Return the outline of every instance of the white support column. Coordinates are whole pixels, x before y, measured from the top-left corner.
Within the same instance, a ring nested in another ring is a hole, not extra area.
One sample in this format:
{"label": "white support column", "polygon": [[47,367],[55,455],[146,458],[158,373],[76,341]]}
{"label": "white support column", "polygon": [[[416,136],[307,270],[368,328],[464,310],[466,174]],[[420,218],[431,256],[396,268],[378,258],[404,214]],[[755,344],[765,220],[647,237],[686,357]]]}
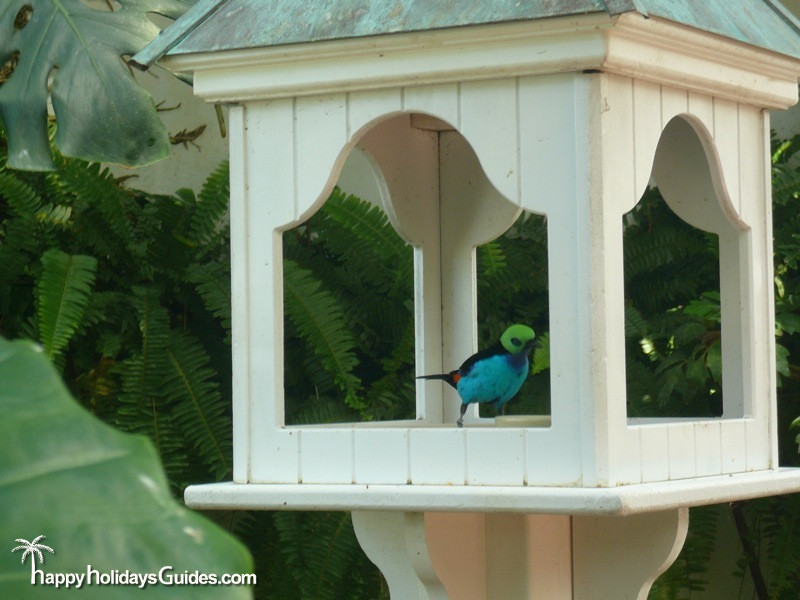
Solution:
{"label": "white support column", "polygon": [[621,517],[613,516],[576,516],[572,517],[574,600],[645,600],[655,579],[673,563],[683,545],[688,528],[688,508],[669,510]]}
{"label": "white support column", "polygon": [[357,539],[370,560],[379,568],[386,580],[393,600],[447,600],[447,595],[435,573],[429,557],[425,533],[425,522],[423,513],[407,513],[396,511],[353,511],[352,518]]}

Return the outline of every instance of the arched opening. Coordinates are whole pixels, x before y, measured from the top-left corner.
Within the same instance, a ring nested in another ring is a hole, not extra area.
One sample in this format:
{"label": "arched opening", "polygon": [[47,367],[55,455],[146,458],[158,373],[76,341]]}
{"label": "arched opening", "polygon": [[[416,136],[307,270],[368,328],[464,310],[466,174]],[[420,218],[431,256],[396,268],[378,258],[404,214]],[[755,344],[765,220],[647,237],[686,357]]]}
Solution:
{"label": "arched opening", "polygon": [[687,115],[672,118],[661,134],[653,165],[651,185],[636,206],[624,218],[627,407],[629,418],[679,418],[742,417],[745,413],[743,383],[747,366],[744,362],[741,318],[736,309],[746,291],[740,276],[747,232],[728,194],[712,138],[703,125]]}
{"label": "arched opening", "polygon": [[[284,404],[286,425],[321,424],[390,421],[408,425],[416,421],[454,426],[460,410],[460,396],[440,382],[415,381],[415,375],[454,370],[473,352],[494,343],[505,328],[517,321],[534,327],[541,341],[533,354],[534,383],[527,382],[508,414],[549,414],[549,382],[547,378],[547,264],[546,221],[507,201],[490,183],[469,143],[447,123],[427,115],[406,113],[385,117],[365,129],[348,155],[336,186],[327,201],[302,223],[283,232],[284,277]],[[466,422],[493,426],[494,421],[482,421],[473,409]],[[492,417],[495,411],[488,410],[481,416]]]}

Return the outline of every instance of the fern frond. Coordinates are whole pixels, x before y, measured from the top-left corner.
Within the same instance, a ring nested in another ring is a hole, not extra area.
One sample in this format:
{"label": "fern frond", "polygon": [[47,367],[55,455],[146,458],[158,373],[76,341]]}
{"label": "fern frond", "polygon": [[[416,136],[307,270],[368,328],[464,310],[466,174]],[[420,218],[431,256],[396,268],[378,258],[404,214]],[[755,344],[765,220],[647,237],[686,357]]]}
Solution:
{"label": "fern frond", "polygon": [[209,176],[204,183],[197,199],[190,223],[190,229],[194,240],[201,245],[209,242],[219,230],[220,224],[226,213],[228,206],[230,193],[229,186],[229,166],[227,160],[218,166]]}
{"label": "fern frond", "polygon": [[507,268],[507,262],[503,249],[499,243],[495,242],[489,242],[478,247],[477,250],[479,265],[479,272],[481,277],[494,277]]}
{"label": "fern frond", "polygon": [[206,309],[214,315],[220,322],[226,333],[225,341],[230,344],[231,338],[231,309],[230,268],[229,264],[216,261],[202,264],[196,263],[189,266],[185,276],[187,281],[195,285],[195,289],[202,299]]}
{"label": "fern frond", "polygon": [[117,238],[117,243],[123,243],[127,246],[133,243],[134,226],[130,216],[139,210],[130,194],[117,184],[108,168],[103,168],[98,164],[85,162],[73,159],[64,159],[61,168],[52,175],[65,196],[61,204],[70,204],[65,198],[74,198],[75,211],[92,213],[103,229],[96,233],[104,236],[111,235]]}
{"label": "fern frond", "polygon": [[42,257],[42,272],[37,283],[38,317],[38,338],[49,358],[54,359],[61,353],[80,324],[87,305],[94,281],[97,262],[93,257],[81,255],[69,255],[57,249],[49,249]]}
{"label": "fern frond", "polygon": [[8,171],[0,168],[0,196],[5,200],[8,205],[16,214],[30,217],[34,217],[41,207],[41,199],[34,189],[29,185]]}
{"label": "fern frond", "polygon": [[339,389],[345,393],[345,402],[353,408],[360,410],[364,408],[363,401],[359,396],[360,380],[352,373],[359,361],[355,353],[355,343],[352,335],[346,324],[345,315],[340,304],[330,292],[322,288],[320,283],[311,272],[288,260],[284,260],[285,312],[300,335],[306,342],[309,354],[314,354],[333,377]]}
{"label": "fern frond", "polygon": [[172,407],[172,415],[183,436],[192,444],[201,459],[219,480],[231,474],[232,426],[228,410],[229,404],[221,398],[217,384],[214,380],[216,375],[209,365],[209,359],[199,342],[187,334],[172,333],[166,352],[168,370],[160,390]]}
{"label": "fern frond", "polygon": [[118,427],[124,431],[147,435],[156,446],[172,485],[179,489],[188,464],[184,440],[179,430],[175,426],[167,404],[160,392],[161,383],[168,375],[167,348],[169,337],[169,320],[166,310],[161,306],[159,290],[154,287],[133,286],[133,308],[136,312],[142,343],[133,355],[117,363],[113,371],[120,376],[120,391],[115,421]]}

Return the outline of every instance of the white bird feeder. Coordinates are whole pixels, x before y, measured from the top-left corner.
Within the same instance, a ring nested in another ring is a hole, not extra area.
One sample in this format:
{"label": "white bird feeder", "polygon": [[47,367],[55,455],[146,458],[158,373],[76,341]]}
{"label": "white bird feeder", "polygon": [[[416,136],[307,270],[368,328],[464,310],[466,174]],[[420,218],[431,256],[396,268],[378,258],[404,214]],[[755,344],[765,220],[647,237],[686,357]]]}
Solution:
{"label": "white bird feeder", "polygon": [[[135,59],[194,74],[195,93],[210,102],[230,103],[231,227],[233,318],[234,481],[187,488],[186,503],[197,508],[327,509],[352,511],[359,542],[387,579],[393,598],[640,598],[677,555],[686,533],[689,506],[798,491],[800,473],[778,467],[768,109],[785,109],[797,101],[800,43],[797,24],[775,0],[612,0],[412,2],[202,0]],[[308,219],[328,197],[348,154],[358,146],[372,159],[391,224],[414,248],[417,373],[436,373],[454,368],[476,349],[475,247],[502,234],[523,210],[547,216],[551,355],[551,425],[500,427],[471,410],[462,429],[455,427],[460,402],[439,383],[417,383],[416,420],[288,427],[284,420],[281,232]],[[626,415],[622,216],[635,206],[652,177],[672,210],[687,223],[719,236],[724,408],[720,418],[639,420]]]}

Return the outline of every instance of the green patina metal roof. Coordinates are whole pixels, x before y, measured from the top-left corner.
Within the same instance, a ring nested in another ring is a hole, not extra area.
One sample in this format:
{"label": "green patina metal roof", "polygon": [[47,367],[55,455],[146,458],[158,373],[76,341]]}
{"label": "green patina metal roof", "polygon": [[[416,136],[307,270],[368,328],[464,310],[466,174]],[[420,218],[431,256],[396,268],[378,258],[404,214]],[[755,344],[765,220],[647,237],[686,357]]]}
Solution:
{"label": "green patina metal roof", "polygon": [[776,0],[280,0],[199,0],[191,9],[134,58],[135,62],[147,67],[163,56],[276,46],[290,44],[497,23],[532,20],[560,16],[602,13],[612,16],[628,12],[637,12],[645,16],[656,16],[800,59],[800,23]]}

